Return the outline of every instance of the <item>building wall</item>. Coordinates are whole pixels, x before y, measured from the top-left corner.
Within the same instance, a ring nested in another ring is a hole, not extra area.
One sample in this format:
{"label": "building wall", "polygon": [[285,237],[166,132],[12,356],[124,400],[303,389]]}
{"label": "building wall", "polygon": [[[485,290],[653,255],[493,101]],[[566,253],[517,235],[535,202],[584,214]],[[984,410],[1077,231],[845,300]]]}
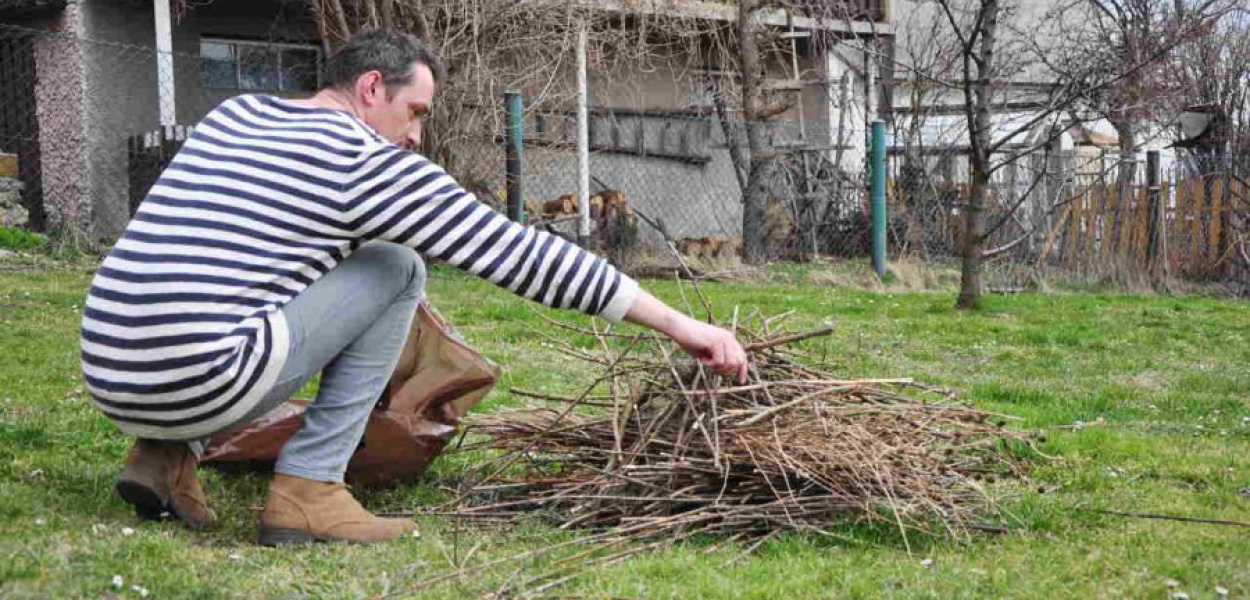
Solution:
{"label": "building wall", "polygon": [[[82,136],[85,140],[78,155],[80,177],[70,180],[90,202],[95,237],[115,238],[129,219],[128,139],[160,126],[154,26],[151,3],[122,0],[80,0],[81,36],[91,41],[82,44]],[[741,228],[740,192],[723,136],[718,125],[713,130],[710,160],[701,164],[607,152],[592,157],[592,173],[608,186],[620,188],[646,214],[663,220],[675,236],[737,235]],[[172,27],[178,124],[194,124],[218,102],[241,91],[203,88],[198,54],[201,36],[280,41],[313,40],[313,22],[281,0],[217,0],[194,7]],[[826,57],[804,57],[800,65],[806,85],[801,94],[804,129],[810,143],[830,147],[840,140],[850,145],[843,153],[843,168],[858,169],[863,165],[863,82],[848,58],[829,62]],[[687,109],[694,98],[694,73],[663,63],[619,70],[629,75],[608,77],[591,73],[591,104],[600,107],[666,111]],[[576,192],[576,157],[572,152],[534,147],[530,150],[526,176],[527,198],[542,200]],[[840,87],[829,85],[831,71],[835,81],[846,72],[851,93],[845,120],[829,110],[831,94],[841,100]],[[797,140],[799,111],[794,108],[779,119],[779,137]],[[788,61],[767,65],[773,79],[788,79],[793,75]],[[837,123],[845,125],[848,134],[837,136]],[[72,192],[69,188],[56,192],[63,196]]]}
{"label": "building wall", "polygon": [[[715,115],[701,117],[701,122],[710,122],[709,161],[697,164],[669,159],[614,153],[592,153],[590,167],[592,177],[610,188],[621,190],[631,204],[649,218],[661,220],[674,238],[742,235],[741,192],[724,134]],[[770,127],[773,139],[783,143],[803,141],[822,148],[829,161],[841,156],[842,168],[856,173],[864,166],[865,130],[863,79],[847,63],[850,52],[844,51],[841,56],[803,56],[798,65],[804,86],[798,96],[803,109],[793,108],[779,116]],[[684,61],[680,60],[633,65],[616,69],[611,75],[590,73],[590,105],[600,108],[664,112],[697,109],[699,72],[680,67]],[[528,200],[549,200],[577,192],[577,160],[574,151],[535,147],[526,149],[525,195]],[[793,66],[788,62],[771,61],[766,67],[771,80],[793,79]],[[644,226],[645,241],[659,242],[659,235]],[[840,83],[845,73],[847,87],[844,95]],[[501,180],[492,183],[493,189],[503,189]],[[832,147],[846,145],[840,154]]]}
{"label": "building wall", "polygon": [[83,10],[82,72],[84,95],[84,151],[89,158],[84,172],[93,200],[93,236],[111,240],[120,234],[129,220],[128,137],[143,132],[159,127],[159,108],[157,100],[156,54],[154,50],[154,25],[151,4],[124,3],[114,0],[84,0],[81,5]]}
{"label": "building wall", "polygon": [[[176,61],[176,81],[179,92],[177,112],[179,123],[191,124],[199,120],[223,100],[244,92],[238,90],[206,88],[202,84],[201,66],[198,59],[201,37],[216,37],[292,43],[311,43],[316,41],[315,26],[308,13],[297,4],[275,0],[215,0],[210,3],[195,7],[174,27],[173,42],[175,54],[191,58]],[[282,96],[299,96],[308,94],[290,94],[267,91]]]}
{"label": "building wall", "polygon": [[[154,16],[151,3],[136,3],[123,0],[80,0],[76,6],[81,16],[81,76],[83,95],[83,157],[85,166],[77,184],[85,187],[91,199],[94,237],[109,239],[119,236],[129,219],[128,138],[158,129],[160,124]],[[172,26],[176,112],[177,124],[194,124],[221,101],[242,92],[237,90],[203,88],[199,55],[201,35],[267,40],[312,40],[312,21],[280,17],[282,9],[274,0],[219,0],[193,8]]]}
{"label": "building wall", "polygon": [[34,41],[34,50],[37,78],[35,85],[35,108],[39,131],[40,165],[46,226],[50,231],[84,231],[90,229],[93,197],[91,193],[83,133],[84,113],[83,109],[84,95],[81,72],[81,47],[72,40],[83,28],[82,5],[71,4],[47,23],[48,29],[66,37],[43,37]]}

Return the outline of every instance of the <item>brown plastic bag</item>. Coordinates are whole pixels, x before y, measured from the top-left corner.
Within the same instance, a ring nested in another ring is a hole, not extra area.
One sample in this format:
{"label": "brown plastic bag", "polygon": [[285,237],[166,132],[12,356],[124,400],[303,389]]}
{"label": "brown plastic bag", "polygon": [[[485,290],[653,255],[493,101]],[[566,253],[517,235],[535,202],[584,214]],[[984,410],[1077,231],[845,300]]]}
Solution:
{"label": "brown plastic bag", "polygon": [[[424,301],[418,307],[413,326],[387,388],[369,419],[362,442],[348,465],[346,479],[356,485],[380,485],[416,480],[452,438],[462,417],[491,390],[500,373],[498,366],[468,346],[445,319]],[[202,463],[223,467],[231,464],[250,467],[271,466],[281,447],[301,426],[303,413],[310,400],[292,398],[243,428],[217,434],[205,450]]]}

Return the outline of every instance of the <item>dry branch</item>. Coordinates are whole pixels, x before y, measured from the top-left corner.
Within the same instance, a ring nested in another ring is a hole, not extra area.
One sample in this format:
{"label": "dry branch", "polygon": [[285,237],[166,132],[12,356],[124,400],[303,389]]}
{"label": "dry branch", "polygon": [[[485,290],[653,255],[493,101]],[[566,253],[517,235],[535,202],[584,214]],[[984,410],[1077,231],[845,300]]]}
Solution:
{"label": "dry branch", "polygon": [[[483,444],[504,451],[499,466],[435,512],[469,520],[548,518],[557,526],[591,531],[580,540],[588,547],[560,563],[560,570],[527,580],[524,590],[565,581],[579,568],[616,562],[645,549],[670,545],[697,533],[718,536],[751,546],[789,531],[844,538],[830,530],[839,523],[868,521],[894,524],[903,530],[929,532],[1004,531],[986,520],[994,507],[984,487],[988,479],[1019,474],[1024,466],[1005,451],[1005,441],[1024,439],[1025,434],[1001,427],[1003,416],[959,403],[951,393],[903,379],[846,379],[797,362],[785,345],[830,332],[826,329],[795,334],[771,330],[773,321],[755,316],[756,332],[738,323],[738,332],[752,356],[751,382],[731,385],[693,361],[671,355],[668,344],[649,337],[589,362],[609,371],[581,394],[550,396],[560,407],[539,406],[478,416],[472,430],[489,438]],[[573,409],[593,397],[602,410]],[[532,559],[533,552],[491,565]],[[601,348],[612,349],[611,339],[600,336]]]}

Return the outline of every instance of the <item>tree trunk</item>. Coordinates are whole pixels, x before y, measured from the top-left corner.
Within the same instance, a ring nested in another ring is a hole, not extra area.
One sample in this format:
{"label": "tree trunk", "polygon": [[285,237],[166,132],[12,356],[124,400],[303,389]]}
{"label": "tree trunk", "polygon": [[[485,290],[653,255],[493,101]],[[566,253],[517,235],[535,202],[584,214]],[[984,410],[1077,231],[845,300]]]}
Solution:
{"label": "tree trunk", "polygon": [[762,264],[766,259],[766,239],[765,206],[768,194],[768,182],[771,178],[775,161],[764,148],[758,112],[761,101],[761,73],[759,52],[755,40],[755,22],[754,15],[757,5],[757,0],[739,0],[738,40],[743,91],[742,103],[749,157],[748,181],[743,194],[743,260],[749,264]]}
{"label": "tree trunk", "polygon": [[[991,110],[992,94],[991,83],[995,67],[995,48],[999,6],[999,0],[984,0],[979,44],[976,79],[972,83],[972,125],[970,133],[971,150],[969,154],[971,181],[968,204],[966,208],[964,244],[962,255],[961,288],[956,307],[961,309],[976,308],[980,293],[980,272],[985,240],[985,212],[989,185],[992,115]],[[973,48],[967,48],[966,52],[974,52]]]}
{"label": "tree trunk", "polygon": [[973,160],[969,198],[965,213],[965,231],[961,270],[961,287],[956,308],[975,308],[978,302],[981,285],[980,272],[984,248],[985,218],[984,214],[989,185],[986,165]]}

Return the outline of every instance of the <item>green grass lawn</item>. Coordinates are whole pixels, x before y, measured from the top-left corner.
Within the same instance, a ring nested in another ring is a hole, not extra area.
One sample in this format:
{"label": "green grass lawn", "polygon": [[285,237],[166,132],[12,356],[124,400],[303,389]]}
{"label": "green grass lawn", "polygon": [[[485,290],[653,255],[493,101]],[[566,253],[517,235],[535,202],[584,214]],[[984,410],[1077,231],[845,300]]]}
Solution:
{"label": "green grass lawn", "polygon": [[[562,598],[1164,598],[1181,591],[1191,598],[1250,597],[1250,528],[1119,517],[1084,511],[1077,507],[1250,521],[1250,305],[1198,297],[1141,297],[1107,294],[1028,294],[988,297],[978,312],[953,311],[953,293],[877,293],[782,282],[766,285],[704,285],[722,318],[737,306],[777,313],[793,310],[795,330],[832,324],[835,336],[805,343],[847,377],[912,377],[957,389],[978,406],[1024,417],[1020,427],[1047,431],[1040,450],[1059,459],[1036,468],[1028,485],[1005,503],[1010,536],[911,539],[911,553],[887,530],[847,526],[848,542],[792,536],[767,544],[745,559],[736,547],[707,553],[708,545],[690,544],[590,572],[558,591]],[[503,568],[417,594],[411,585],[450,568],[450,561],[471,565],[570,538],[538,524],[511,531],[457,530],[452,523],[423,519],[424,538],[371,547],[331,545],[275,550],[252,544],[266,478],[204,471],[207,490],[223,522],[218,531],[197,535],[173,523],[140,522],[111,489],[129,441],[91,407],[80,382],[77,335],[89,269],[62,268],[0,273],[0,598],[139,598],[141,588],[152,598],[369,598],[392,592],[400,597],[481,598],[511,578],[542,571],[543,563],[526,563],[520,575]],[[430,285],[430,298],[472,344],[506,368],[497,390],[477,409],[487,411],[518,402],[505,391],[511,386],[561,393],[574,391],[593,374],[542,343],[534,331],[568,337],[544,324],[529,303],[460,273],[438,268]],[[439,486],[466,469],[467,457],[442,459],[422,485],[358,493],[373,510],[410,510],[445,498]],[[682,291],[672,282],[649,282],[656,295],[684,307]],[[543,313],[579,323],[579,316],[540,309]]]}

